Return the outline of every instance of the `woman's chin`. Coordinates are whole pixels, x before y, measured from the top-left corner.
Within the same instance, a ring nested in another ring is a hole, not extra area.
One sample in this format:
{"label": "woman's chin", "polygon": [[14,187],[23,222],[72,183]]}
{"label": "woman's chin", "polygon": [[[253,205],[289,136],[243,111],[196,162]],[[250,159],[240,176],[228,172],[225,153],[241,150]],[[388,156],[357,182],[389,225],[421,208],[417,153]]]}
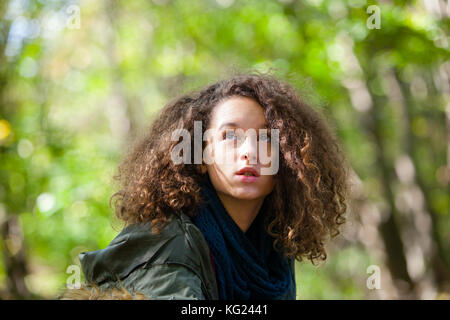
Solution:
{"label": "woman's chin", "polygon": [[264,195],[259,188],[249,186],[245,186],[243,187],[237,187],[234,189],[232,194],[234,198],[240,199],[243,200],[254,200],[259,198],[264,197]]}

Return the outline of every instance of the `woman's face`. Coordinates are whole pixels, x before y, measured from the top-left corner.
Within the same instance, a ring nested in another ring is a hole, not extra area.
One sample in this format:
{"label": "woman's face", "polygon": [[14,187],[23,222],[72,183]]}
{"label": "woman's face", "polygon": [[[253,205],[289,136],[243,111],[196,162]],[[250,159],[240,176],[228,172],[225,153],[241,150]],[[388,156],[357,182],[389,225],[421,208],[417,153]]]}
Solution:
{"label": "woman's face", "polygon": [[[263,154],[270,158],[270,129],[265,133],[258,129],[265,129],[267,124],[262,107],[255,100],[245,97],[231,97],[213,108],[209,131],[212,135],[206,144],[213,162],[207,165],[207,171],[211,181],[217,192],[234,198],[251,200],[263,198],[271,192],[274,186],[274,175],[261,175],[261,167],[270,167],[271,162],[261,160],[261,154],[258,148],[266,148]],[[244,175],[245,168],[253,168],[252,176]]]}

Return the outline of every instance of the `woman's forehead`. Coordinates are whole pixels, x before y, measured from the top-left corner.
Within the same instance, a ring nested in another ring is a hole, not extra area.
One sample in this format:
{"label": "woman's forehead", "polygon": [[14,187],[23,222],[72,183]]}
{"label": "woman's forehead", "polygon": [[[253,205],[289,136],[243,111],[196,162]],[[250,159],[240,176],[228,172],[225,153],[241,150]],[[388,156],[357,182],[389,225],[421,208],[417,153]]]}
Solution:
{"label": "woman's forehead", "polygon": [[211,122],[211,126],[220,129],[226,127],[230,127],[243,128],[247,127],[260,128],[265,128],[267,124],[265,117],[263,108],[254,100],[246,97],[233,97],[216,106],[213,112]]}

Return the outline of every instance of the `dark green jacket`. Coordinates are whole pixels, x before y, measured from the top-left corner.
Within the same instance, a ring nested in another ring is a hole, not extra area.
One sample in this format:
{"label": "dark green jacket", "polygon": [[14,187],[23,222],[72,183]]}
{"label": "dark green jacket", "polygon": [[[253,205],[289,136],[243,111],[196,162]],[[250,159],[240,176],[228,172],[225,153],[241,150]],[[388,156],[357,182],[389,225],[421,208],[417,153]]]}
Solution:
{"label": "dark green jacket", "polygon": [[[96,251],[80,253],[79,257],[85,277],[86,283],[94,283],[102,289],[110,289],[114,287],[120,287],[119,282],[130,292],[140,292],[152,299],[184,299],[215,300],[219,299],[216,280],[208,245],[201,232],[183,212],[178,216],[173,216],[159,235],[152,232],[148,224],[131,225],[126,227],[106,248]],[[288,293],[279,299],[296,299],[294,260],[290,260],[293,285]]]}

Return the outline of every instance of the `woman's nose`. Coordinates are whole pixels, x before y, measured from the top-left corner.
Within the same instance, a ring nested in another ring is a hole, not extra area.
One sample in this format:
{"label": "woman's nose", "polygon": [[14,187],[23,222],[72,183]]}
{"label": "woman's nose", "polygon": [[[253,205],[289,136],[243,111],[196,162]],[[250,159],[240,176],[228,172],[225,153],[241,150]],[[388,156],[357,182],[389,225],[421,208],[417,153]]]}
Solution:
{"label": "woman's nose", "polygon": [[239,149],[240,155],[240,159],[245,161],[249,161],[250,163],[255,164],[257,163],[257,146],[256,139],[252,139],[252,137],[247,136],[241,145]]}

